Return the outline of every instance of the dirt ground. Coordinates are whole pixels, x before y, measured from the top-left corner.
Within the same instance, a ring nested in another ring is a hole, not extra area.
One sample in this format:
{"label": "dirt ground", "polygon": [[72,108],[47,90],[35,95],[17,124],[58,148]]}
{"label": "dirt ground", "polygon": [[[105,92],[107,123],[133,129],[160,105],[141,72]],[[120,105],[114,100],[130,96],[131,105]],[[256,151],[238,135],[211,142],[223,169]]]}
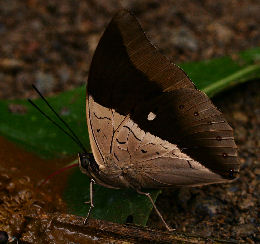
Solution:
{"label": "dirt ground", "polygon": [[[184,231],[204,236],[208,236],[226,239],[243,240],[249,243],[260,243],[260,165],[259,161],[260,157],[260,84],[259,80],[242,85],[215,98],[214,102],[222,111],[227,119],[234,129],[236,141],[239,148],[239,155],[241,163],[240,179],[230,184],[223,184],[193,188],[185,188],[177,190],[165,190],[158,198],[157,205],[168,222],[179,231]],[[149,221],[150,226],[159,226],[160,224],[154,212]]]}
{"label": "dirt ground", "polygon": [[[17,0],[7,1],[0,0],[0,99],[33,97],[34,93],[31,88],[31,83],[35,84],[46,95],[51,95],[86,83],[90,62],[97,43],[102,32],[113,14],[118,8],[123,7],[133,10],[139,19],[150,40],[166,55],[176,63],[207,59],[240,51],[260,45],[260,34],[259,30],[260,16],[260,0],[228,0],[212,1],[208,0],[156,1],[152,0],[136,1],[125,0],[121,1],[88,0],[84,1],[59,0],[33,0],[21,1]],[[230,184],[215,185],[199,188],[172,190],[166,190],[159,196],[157,204],[167,222],[178,230],[213,237],[238,240],[248,243],[260,243],[260,159],[260,81],[253,81],[222,94],[214,99],[215,104],[222,110],[235,131],[235,136],[239,149],[239,153],[242,166],[239,180]],[[6,173],[0,172],[0,191],[12,192],[12,181]],[[31,194],[29,190],[21,193],[17,198],[17,202],[26,202],[30,205]],[[149,226],[163,228],[154,212],[148,221]],[[25,178],[16,184],[24,185],[29,189],[29,180]],[[0,206],[2,202],[4,195],[1,195]]]}
{"label": "dirt ground", "polygon": [[163,0],[159,1],[151,0],[139,1],[135,0],[109,1],[100,0],[70,1],[48,0],[44,1],[38,0],[19,1],[19,0],[6,1],[0,0],[0,98],[35,97],[31,87],[32,82],[46,95],[69,89],[86,83],[90,62],[100,36],[114,13],[120,8],[124,7],[132,10],[139,19],[150,40],[166,55],[175,63],[187,61],[202,60],[232,53],[260,45],[260,35],[258,23],[260,23],[260,0],[222,0],[218,1],[204,0],[187,0],[177,1]]}

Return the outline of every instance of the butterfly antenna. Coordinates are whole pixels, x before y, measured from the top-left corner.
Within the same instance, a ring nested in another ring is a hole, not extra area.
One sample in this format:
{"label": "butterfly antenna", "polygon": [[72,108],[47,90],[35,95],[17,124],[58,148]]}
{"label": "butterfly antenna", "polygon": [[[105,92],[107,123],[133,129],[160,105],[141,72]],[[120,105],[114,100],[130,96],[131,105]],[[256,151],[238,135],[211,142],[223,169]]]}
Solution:
{"label": "butterfly antenna", "polygon": [[56,126],[68,136],[79,146],[83,149],[84,152],[87,152],[85,147],[83,145],[79,139],[69,126],[57,113],[47,101],[37,88],[33,85],[32,85],[33,87],[40,96],[48,106],[54,113],[58,118],[67,128],[72,134],[72,135],[68,133],[68,132],[52,119],[44,112],[30,99],[27,100],[44,116]]}
{"label": "butterfly antenna", "polygon": [[85,153],[86,151],[86,150],[84,146],[70,134],[68,132],[52,119],[44,112],[33,102],[31,101],[33,100],[29,99],[28,100],[40,113],[50,121],[57,127],[73,140],[76,144],[82,148]]}

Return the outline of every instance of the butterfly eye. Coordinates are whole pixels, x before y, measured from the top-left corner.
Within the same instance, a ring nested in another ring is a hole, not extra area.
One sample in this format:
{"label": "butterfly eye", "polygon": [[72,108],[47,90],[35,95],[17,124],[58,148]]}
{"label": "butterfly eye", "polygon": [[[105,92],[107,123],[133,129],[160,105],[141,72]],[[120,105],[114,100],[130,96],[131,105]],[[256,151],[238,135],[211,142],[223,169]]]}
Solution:
{"label": "butterfly eye", "polygon": [[87,170],[88,169],[89,161],[85,154],[84,153],[80,153],[79,152],[78,157],[79,164],[82,168]]}

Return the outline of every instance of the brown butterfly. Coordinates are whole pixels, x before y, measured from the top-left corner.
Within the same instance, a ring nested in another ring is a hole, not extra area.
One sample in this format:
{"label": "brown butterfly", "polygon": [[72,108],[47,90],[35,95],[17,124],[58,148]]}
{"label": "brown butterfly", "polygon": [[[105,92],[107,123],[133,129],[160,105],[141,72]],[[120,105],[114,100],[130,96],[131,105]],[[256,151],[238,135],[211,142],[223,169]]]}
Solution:
{"label": "brown butterfly", "polygon": [[171,230],[156,207],[149,193],[145,193],[142,189],[157,189],[171,187],[194,186],[225,182],[235,179],[238,175],[239,169],[239,164],[237,156],[237,147],[234,141],[233,131],[221,113],[204,93],[198,90],[182,69],[172,63],[164,56],[149,42],[136,18],[129,11],[122,10],[115,15],[103,34],[94,54],[88,78],[86,106],[87,122],[91,146],[93,154],[87,153],[82,144],[63,120],[65,124],[73,135],[69,135],[85,152],[79,154],[79,166],[82,172],[86,174],[91,178],[90,187],[90,207],[85,223],[93,206],[94,208],[92,189],[95,182],[106,187],[115,188],[132,188],[148,197],[167,229]]}
{"label": "brown butterfly", "polygon": [[[161,54],[157,50],[148,40],[136,18],[129,11],[122,10],[115,15],[103,34],[95,52],[90,69],[87,87],[87,94],[86,107],[88,128],[93,156],[84,153],[79,155],[79,164],[82,172],[86,174],[97,183],[106,187],[119,188],[133,188],[139,193],[147,195],[155,206],[149,194],[141,191],[144,189],[189,186],[197,186],[233,180],[238,174],[239,164],[237,157],[237,147],[234,141],[233,131],[221,113],[204,93],[198,90],[183,71]],[[162,218],[158,210],[156,210],[168,229],[170,229]]]}

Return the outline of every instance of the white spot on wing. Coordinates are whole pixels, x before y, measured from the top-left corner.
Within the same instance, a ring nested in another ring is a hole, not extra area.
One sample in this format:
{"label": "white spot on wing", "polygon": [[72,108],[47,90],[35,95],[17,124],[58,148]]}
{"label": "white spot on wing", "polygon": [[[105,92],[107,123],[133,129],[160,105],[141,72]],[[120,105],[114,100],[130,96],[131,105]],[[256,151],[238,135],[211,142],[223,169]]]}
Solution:
{"label": "white spot on wing", "polygon": [[152,112],[151,111],[148,115],[147,119],[150,121],[154,120],[156,118],[156,114],[155,114]]}

